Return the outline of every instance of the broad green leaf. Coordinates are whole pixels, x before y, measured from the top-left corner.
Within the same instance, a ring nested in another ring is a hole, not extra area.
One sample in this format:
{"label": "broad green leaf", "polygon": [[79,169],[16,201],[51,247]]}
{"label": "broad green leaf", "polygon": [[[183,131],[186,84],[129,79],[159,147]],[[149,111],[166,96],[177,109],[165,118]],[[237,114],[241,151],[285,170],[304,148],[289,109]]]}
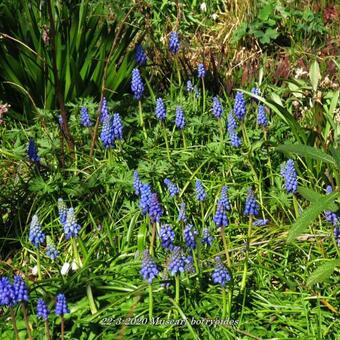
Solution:
{"label": "broad green leaf", "polygon": [[[325,196],[312,190],[306,187],[299,186],[298,188],[298,192],[307,200],[314,203],[317,202]],[[328,210],[334,211],[338,210],[338,207],[334,202],[330,203]]]}
{"label": "broad green leaf", "polygon": [[312,224],[315,219],[324,211],[327,210],[332,203],[340,194],[339,192],[334,192],[328,195],[327,195],[322,198],[317,202],[313,202],[294,223],[288,233],[287,243],[291,242],[297,237],[303,233],[308,226]]}
{"label": "broad green leaf", "polygon": [[338,259],[334,260],[328,261],[316,269],[310,276],[307,281],[307,285],[310,286],[316,283],[324,282],[326,280],[331,276],[334,271],[336,267],[340,266],[340,259]]}
{"label": "broad green leaf", "polygon": [[332,156],[317,148],[306,145],[298,144],[285,144],[277,147],[278,150],[284,152],[291,152],[299,155],[303,157],[310,158],[317,160],[336,166],[336,162],[334,158]]}
{"label": "broad green leaf", "polygon": [[309,71],[309,75],[313,90],[316,91],[318,86],[318,83],[321,77],[319,65],[317,61],[314,61],[311,66]]}
{"label": "broad green leaf", "polygon": [[291,115],[289,111],[281,105],[281,99],[279,99],[274,94],[272,99],[267,100],[260,96],[258,96],[242,89],[237,89],[237,90],[257,99],[274,112],[292,129],[294,135],[298,142],[302,143],[306,142],[307,138],[305,131],[298,123],[295,118]]}

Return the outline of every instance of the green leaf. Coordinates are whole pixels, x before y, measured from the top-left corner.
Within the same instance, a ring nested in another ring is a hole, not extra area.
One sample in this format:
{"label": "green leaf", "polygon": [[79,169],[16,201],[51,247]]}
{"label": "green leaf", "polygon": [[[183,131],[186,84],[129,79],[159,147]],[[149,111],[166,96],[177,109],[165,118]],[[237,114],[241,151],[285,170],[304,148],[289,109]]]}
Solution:
{"label": "green leaf", "polygon": [[317,61],[314,61],[311,66],[309,71],[309,75],[313,90],[316,91],[318,86],[318,83],[321,77],[319,65]]}
{"label": "green leaf", "polygon": [[335,267],[340,266],[340,259],[335,259],[337,260],[332,260],[325,263],[316,269],[310,276],[307,281],[307,285],[310,286],[316,283],[323,282],[329,278],[332,274],[334,271]]}
{"label": "green leaf", "polygon": [[306,158],[310,158],[324,162],[332,165],[336,167],[336,162],[334,158],[320,149],[306,145],[298,144],[285,144],[277,147],[279,151],[287,152],[291,152],[299,155]]}
{"label": "green leaf", "polygon": [[[299,186],[298,188],[298,192],[307,200],[314,203],[317,202],[325,196],[312,190],[306,187]],[[338,210],[338,206],[333,202],[329,205],[329,210],[334,211]]]}
{"label": "green leaf", "polygon": [[340,194],[339,192],[334,192],[321,198],[317,202],[313,202],[294,223],[288,233],[287,243],[291,242],[297,237],[302,234],[307,227],[324,211],[328,209],[333,202]]}

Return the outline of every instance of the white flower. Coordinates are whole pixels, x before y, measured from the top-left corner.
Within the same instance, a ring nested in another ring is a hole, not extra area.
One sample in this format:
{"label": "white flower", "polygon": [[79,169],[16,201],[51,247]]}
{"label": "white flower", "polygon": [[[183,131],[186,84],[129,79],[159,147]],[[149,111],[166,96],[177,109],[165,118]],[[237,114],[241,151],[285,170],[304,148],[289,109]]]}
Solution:
{"label": "white flower", "polygon": [[306,74],[309,73],[302,68],[297,68],[295,71],[296,75],[295,73],[295,78],[297,79],[301,77],[301,76]]}
{"label": "white flower", "polygon": [[207,8],[207,6],[205,2],[203,2],[202,4],[201,2],[200,9],[202,12],[206,12]]}
{"label": "white flower", "polygon": [[218,17],[217,13],[214,13],[211,15],[212,19],[216,21]]}
{"label": "white flower", "polygon": [[75,271],[79,268],[79,267],[75,260],[73,260],[71,266],[72,270]]}
{"label": "white flower", "polygon": [[65,262],[62,267],[61,270],[61,274],[63,275],[67,275],[67,274],[69,271],[70,267],[70,263],[66,262]]}
{"label": "white flower", "polygon": [[36,264],[32,269],[32,275],[37,276],[38,272],[38,267]]}

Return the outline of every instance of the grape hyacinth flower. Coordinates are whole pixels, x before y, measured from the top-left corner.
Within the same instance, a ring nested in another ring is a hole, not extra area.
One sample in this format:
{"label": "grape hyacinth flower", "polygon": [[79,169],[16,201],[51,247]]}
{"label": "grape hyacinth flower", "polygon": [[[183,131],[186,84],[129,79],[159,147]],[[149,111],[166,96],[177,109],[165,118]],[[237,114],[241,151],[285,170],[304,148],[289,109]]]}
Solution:
{"label": "grape hyacinth flower", "polygon": [[[327,222],[331,223],[334,227],[337,227],[339,223],[339,219],[336,213],[331,211],[324,211],[324,215]],[[331,186],[329,184],[326,189],[326,193],[329,194],[331,194],[333,190]]]}
{"label": "grape hyacinth flower", "polygon": [[222,116],[224,110],[222,105],[220,101],[216,95],[214,98],[213,96],[212,112],[215,118],[220,119]]}
{"label": "grape hyacinth flower", "polygon": [[180,42],[179,40],[178,33],[176,32],[171,32],[169,38],[169,49],[172,54],[177,54],[179,50],[180,46]]}
{"label": "grape hyacinth flower", "polygon": [[58,198],[58,206],[59,220],[62,225],[66,223],[67,211],[67,207],[65,203],[62,198]]}
{"label": "grape hyacinth flower", "polygon": [[178,216],[178,221],[183,222],[185,223],[187,220],[185,208],[186,208],[186,205],[183,201],[180,205],[180,208]]}
{"label": "grape hyacinth flower", "polygon": [[228,193],[228,188],[227,186],[223,186],[221,190],[221,194],[219,202],[223,205],[226,210],[230,210],[231,208]]}
{"label": "grape hyacinth flower", "polygon": [[152,196],[151,187],[149,184],[143,184],[143,182],[140,188],[140,207],[142,210],[142,212],[144,215],[149,212],[151,196]]}
{"label": "grape hyacinth flower", "polygon": [[71,313],[68,307],[65,295],[63,293],[59,293],[57,296],[56,300],[56,304],[55,313],[57,315],[62,316],[65,314]]}
{"label": "grape hyacinth flower", "polygon": [[227,122],[227,127],[228,131],[234,131],[237,127],[237,123],[234,117],[233,112],[234,111],[230,111],[229,115],[228,113]]}
{"label": "grape hyacinth flower", "polygon": [[199,201],[204,201],[206,198],[206,193],[202,184],[200,180],[196,180],[196,185],[195,183],[196,191],[196,199]]}
{"label": "grape hyacinth flower", "polygon": [[171,254],[169,263],[168,268],[169,271],[171,276],[173,276],[182,272],[184,272],[185,266],[185,257],[182,250],[179,246],[176,246],[173,250]]}
{"label": "grape hyacinth flower", "polygon": [[163,211],[158,200],[157,194],[156,193],[152,193],[151,198],[150,196],[149,215],[150,217],[152,222],[160,222],[160,219],[163,213]]}
{"label": "grape hyacinth flower", "polygon": [[64,230],[65,236],[67,240],[71,238],[76,238],[81,228],[81,227],[77,222],[73,208],[69,208],[67,215],[66,223],[64,225]]}
{"label": "grape hyacinth flower", "polygon": [[109,115],[107,115],[103,123],[102,128],[100,135],[100,138],[105,148],[107,149],[114,146],[114,137],[112,129],[112,117]]}
{"label": "grape hyacinth flower", "polygon": [[45,321],[48,319],[48,316],[50,312],[48,308],[46,303],[45,302],[42,298],[39,298],[37,302],[37,309],[36,307],[37,313],[37,317]]}
{"label": "grape hyacinth flower", "polygon": [[185,264],[184,271],[188,273],[194,273],[196,272],[193,261],[193,257],[191,256],[187,256],[185,259]]}
{"label": "grape hyacinth flower", "polygon": [[156,106],[155,113],[156,116],[159,120],[164,121],[166,118],[166,107],[164,102],[162,98],[157,98],[156,102]]}
{"label": "grape hyacinth flower", "polygon": [[159,273],[157,266],[154,261],[150,255],[148,250],[144,250],[142,265],[140,272],[140,273],[143,277],[143,279],[147,281],[150,285],[151,284],[153,280]]}
{"label": "grape hyacinth flower", "polygon": [[289,193],[296,193],[297,191],[297,184],[298,186],[297,179],[297,174],[295,168],[294,161],[290,158],[286,163],[285,167],[282,169],[281,174],[284,178],[286,191]]}
{"label": "grape hyacinth flower", "polygon": [[29,236],[29,240],[37,249],[45,240],[45,235],[42,230],[41,226],[38,219],[37,215],[33,215],[32,220],[30,226]]}
{"label": "grape hyacinth flower", "polygon": [[266,127],[268,124],[266,115],[265,108],[263,105],[259,105],[258,108],[257,122],[259,126]]}
{"label": "grape hyacinth flower", "polygon": [[0,306],[8,306],[10,307],[14,305],[16,301],[15,300],[14,290],[12,285],[9,280],[8,277],[1,277],[0,280]]}
{"label": "grape hyacinth flower", "polygon": [[224,205],[220,202],[219,201],[217,208],[215,215],[214,214],[213,220],[218,228],[228,226],[229,222],[226,213]]}
{"label": "grape hyacinth flower", "polygon": [[107,102],[106,97],[103,97],[102,101],[101,108],[100,123],[104,123],[105,120],[107,116],[109,116],[108,106]]}
{"label": "grape hyacinth flower", "polygon": [[264,226],[268,224],[269,220],[267,219],[258,219],[253,222],[253,226]]}
{"label": "grape hyacinth flower", "polygon": [[116,112],[113,117],[112,124],[113,133],[114,139],[121,140],[123,139],[123,125],[121,119],[120,114]]}
{"label": "grape hyacinth flower", "polygon": [[189,92],[189,93],[194,91],[194,88],[192,83],[191,80],[187,80],[186,87],[187,92]]}
{"label": "grape hyacinth flower", "polygon": [[210,233],[208,229],[206,228],[204,228],[202,233],[202,237],[201,241],[203,245],[204,244],[210,247],[212,245],[213,239],[213,238]]}
{"label": "grape hyacinth flower", "polygon": [[169,288],[170,286],[169,276],[167,271],[165,269],[162,273],[161,278],[162,282],[161,280],[160,286],[165,288]]}
{"label": "grape hyacinth flower", "polygon": [[196,247],[196,242],[195,238],[198,234],[198,231],[195,229],[193,229],[193,225],[189,224],[187,224],[183,232],[184,241],[189,249],[195,249]]}
{"label": "grape hyacinth flower", "polygon": [[133,187],[135,191],[135,193],[138,197],[141,193],[141,188],[143,184],[142,183],[140,180],[138,171],[136,169],[133,174]]}
{"label": "grape hyacinth flower", "polygon": [[139,71],[136,67],[132,72],[131,89],[134,95],[134,98],[139,101],[142,99],[144,90],[144,85]]}
{"label": "grape hyacinth flower", "polygon": [[161,242],[162,247],[167,250],[171,250],[174,248],[174,244],[173,243],[175,238],[175,234],[171,226],[171,225],[166,224],[168,225],[161,225],[159,235]]}
{"label": "grape hyacinth flower", "polygon": [[[254,86],[251,90],[251,93],[255,95],[260,96],[261,94],[261,92],[259,88],[255,87]],[[252,101],[253,99],[255,102],[259,102],[258,101],[257,99],[252,97]]]}
{"label": "grape hyacinth flower", "polygon": [[243,120],[246,113],[246,103],[242,92],[237,92],[235,97],[234,106],[234,112],[236,117],[241,121]]}
{"label": "grape hyacinth flower", "polygon": [[170,179],[166,178],[164,181],[164,183],[167,187],[169,191],[171,197],[173,197],[177,195],[178,193],[179,195],[179,189],[177,185],[173,183]]}
{"label": "grape hyacinth flower", "polygon": [[228,130],[230,139],[230,142],[232,146],[238,148],[242,145],[242,141],[241,139],[234,130]]}
{"label": "grape hyacinth flower", "polygon": [[197,69],[198,77],[200,78],[204,78],[206,76],[206,72],[205,67],[203,63],[199,63]]}
{"label": "grape hyacinth flower", "polygon": [[248,190],[246,202],[245,204],[245,208],[243,213],[245,217],[246,216],[257,215],[259,207],[256,201],[255,195],[252,189],[250,187]]}
{"label": "grape hyacinth flower", "polygon": [[90,127],[94,124],[91,121],[88,111],[86,107],[81,107],[80,112],[81,112],[80,121],[82,126],[85,127]]}
{"label": "grape hyacinth flower", "polygon": [[20,275],[15,275],[14,278],[14,283],[12,287],[13,287],[14,299],[16,303],[19,302],[28,302],[29,299],[28,288],[25,282]]}
{"label": "grape hyacinth flower", "polygon": [[179,106],[177,106],[176,109],[176,115],[175,124],[177,128],[181,130],[184,129],[185,125],[185,119],[183,109]]}
{"label": "grape hyacinth flower", "polygon": [[214,271],[212,275],[212,279],[215,284],[219,284],[223,287],[231,280],[231,276],[229,272],[225,266],[223,264],[220,257],[215,257],[216,265]]}
{"label": "grape hyacinth flower", "polygon": [[136,63],[140,66],[142,66],[146,64],[147,60],[146,54],[141,44],[137,44],[135,48],[135,59]]}
{"label": "grape hyacinth flower", "polygon": [[59,255],[59,253],[56,247],[53,243],[50,237],[48,235],[47,237],[47,241],[46,254],[51,260],[55,260]]}
{"label": "grape hyacinth flower", "polygon": [[29,140],[27,151],[28,159],[33,162],[35,163],[39,163],[40,159],[40,157],[38,155],[37,148],[35,143],[33,139],[31,137]]}

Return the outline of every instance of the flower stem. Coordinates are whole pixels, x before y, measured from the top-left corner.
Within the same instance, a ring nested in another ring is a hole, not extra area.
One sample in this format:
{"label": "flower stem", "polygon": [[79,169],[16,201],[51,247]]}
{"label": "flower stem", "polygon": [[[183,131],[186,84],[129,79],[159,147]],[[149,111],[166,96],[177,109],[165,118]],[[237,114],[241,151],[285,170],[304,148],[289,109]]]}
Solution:
{"label": "flower stem", "polygon": [[21,303],[21,304],[23,312],[25,325],[27,330],[28,338],[30,340],[32,340],[31,325],[30,327],[27,311],[27,309],[24,302]]}
{"label": "flower stem", "polygon": [[152,320],[153,316],[153,297],[152,286],[153,285],[149,284],[149,320]]}
{"label": "flower stem", "polygon": [[224,227],[221,227],[220,229],[222,241],[223,241],[224,248],[226,256],[228,268],[232,267],[231,266],[231,264],[228,248],[228,243],[226,238],[225,233]]}
{"label": "flower stem", "polygon": [[187,148],[186,140],[184,130],[183,129],[181,130],[183,141],[183,145],[185,151]]}
{"label": "flower stem", "polygon": [[45,321],[45,333],[47,340],[51,340],[50,330],[49,327],[49,322],[47,318]]}
{"label": "flower stem", "polygon": [[150,249],[150,255],[153,256],[154,254],[154,246],[156,231],[156,224],[154,221],[152,224],[151,236]]}
{"label": "flower stem", "polygon": [[[272,169],[271,158],[269,154],[269,147],[267,146],[268,165],[268,166],[270,173],[270,180],[271,186],[274,186],[274,178]],[[264,138],[267,145],[268,140],[267,131],[265,128],[264,133]]]}
{"label": "flower stem", "polygon": [[165,125],[162,121],[161,124],[162,132],[163,134],[166,146],[167,157],[169,161],[171,160],[170,153],[169,145],[167,136],[167,132],[165,126]]}
{"label": "flower stem", "polygon": [[144,122],[142,108],[142,104],[140,100],[138,103],[139,107],[139,111],[140,125],[142,127],[145,139],[147,139],[147,135]]}
{"label": "flower stem", "polygon": [[250,149],[250,143],[247,132],[245,127],[245,123],[243,120],[240,125],[241,125],[242,134],[246,145],[247,149]]}
{"label": "flower stem", "polygon": [[295,194],[293,194],[293,202],[296,218],[300,217],[299,216],[299,211],[298,202]]}
{"label": "flower stem", "polygon": [[16,339],[19,340],[20,340],[17,327],[16,324],[16,319],[15,314],[13,308],[13,307],[8,308],[10,309],[11,318],[14,332],[15,334]]}
{"label": "flower stem", "polygon": [[40,252],[38,248],[37,253],[37,260],[38,276],[38,277],[39,282],[42,278],[41,272],[40,257]]}
{"label": "flower stem", "polygon": [[64,317],[65,316],[61,315],[61,339],[64,340]]}
{"label": "flower stem", "polygon": [[192,253],[193,255],[194,263],[197,275],[199,272],[199,268],[197,258],[194,250]]}
{"label": "flower stem", "polygon": [[227,307],[226,290],[223,286],[222,288],[222,304],[223,308],[222,315],[222,319],[225,319],[226,315]]}
{"label": "flower stem", "polygon": [[252,221],[253,217],[251,214],[249,218],[248,232],[246,244],[246,256],[244,265],[244,269],[242,278],[241,287],[241,291],[243,291],[244,290],[246,286],[247,276],[248,267],[249,251],[250,240],[252,228]]}
{"label": "flower stem", "polygon": [[179,304],[180,293],[179,295],[180,288],[180,278],[178,274],[175,277],[176,284],[175,291],[175,300],[176,304],[180,305]]}
{"label": "flower stem", "polygon": [[201,205],[201,209],[202,223],[202,230],[204,227],[205,223],[204,212],[204,208],[202,200],[200,203]]}
{"label": "flower stem", "polygon": [[203,100],[203,115],[205,112],[205,98],[206,100],[205,85],[204,79],[202,76],[201,80],[202,78],[202,84]]}
{"label": "flower stem", "polygon": [[219,123],[220,135],[220,149],[222,153],[223,151],[224,141],[224,137],[223,120],[221,119],[219,119]]}

